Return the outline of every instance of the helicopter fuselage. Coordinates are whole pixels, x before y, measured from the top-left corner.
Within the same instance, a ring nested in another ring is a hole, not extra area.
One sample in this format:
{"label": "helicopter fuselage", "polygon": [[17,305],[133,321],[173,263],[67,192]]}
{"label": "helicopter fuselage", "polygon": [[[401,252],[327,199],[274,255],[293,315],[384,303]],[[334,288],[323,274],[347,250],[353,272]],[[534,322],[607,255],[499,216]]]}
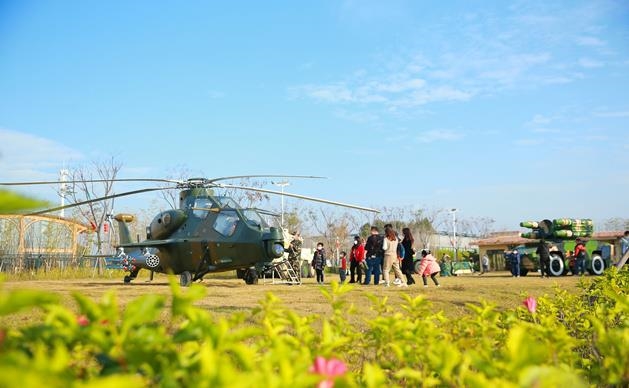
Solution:
{"label": "helicopter fuselage", "polygon": [[255,209],[241,209],[230,197],[216,197],[204,189],[192,189],[182,191],[180,199],[180,209],[164,211],[158,214],[147,228],[147,240],[135,243],[128,241],[130,235],[126,223],[134,217],[121,214],[115,217],[119,224],[121,242],[117,257],[123,264],[123,268],[129,271],[131,275],[124,280],[134,279],[140,269],[147,269],[155,272],[181,274],[188,272],[193,275],[194,280],[202,278],[206,273],[246,269],[269,262],[283,255],[284,247],[283,235],[281,229],[269,226]]}

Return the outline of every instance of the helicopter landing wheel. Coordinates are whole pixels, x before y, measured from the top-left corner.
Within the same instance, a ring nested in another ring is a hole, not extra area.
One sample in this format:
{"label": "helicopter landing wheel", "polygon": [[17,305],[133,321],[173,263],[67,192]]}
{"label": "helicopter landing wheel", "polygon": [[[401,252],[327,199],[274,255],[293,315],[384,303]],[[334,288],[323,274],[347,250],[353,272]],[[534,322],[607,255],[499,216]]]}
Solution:
{"label": "helicopter landing wheel", "polygon": [[245,282],[249,285],[256,284],[258,283],[258,279],[257,272],[255,269],[247,269],[245,274],[244,277]]}
{"label": "helicopter landing wheel", "polygon": [[185,271],[180,274],[180,285],[183,287],[189,287],[192,282],[192,275],[189,271]]}
{"label": "helicopter landing wheel", "polygon": [[124,276],[123,280],[124,284],[130,284],[132,279],[134,279],[131,276],[127,275],[125,276]]}

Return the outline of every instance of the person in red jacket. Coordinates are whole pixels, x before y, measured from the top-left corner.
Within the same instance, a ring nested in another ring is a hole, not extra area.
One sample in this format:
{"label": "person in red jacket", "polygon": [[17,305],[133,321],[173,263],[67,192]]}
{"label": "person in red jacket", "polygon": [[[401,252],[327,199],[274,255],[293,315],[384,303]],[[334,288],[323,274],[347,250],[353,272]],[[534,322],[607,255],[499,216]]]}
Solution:
{"label": "person in red jacket", "polygon": [[576,244],[574,253],[576,272],[577,275],[581,275],[585,274],[585,262],[587,253],[585,246],[580,238],[575,239]]}
{"label": "person in red jacket", "polygon": [[362,283],[362,263],[365,259],[365,255],[364,240],[360,236],[356,235],[354,238],[354,242],[350,252],[350,279],[349,283],[356,283],[356,275],[358,283]]}
{"label": "person in red jacket", "polygon": [[341,251],[340,254],[339,261],[340,259],[339,275],[340,279],[340,283],[345,283],[347,272],[347,255],[345,251]]}

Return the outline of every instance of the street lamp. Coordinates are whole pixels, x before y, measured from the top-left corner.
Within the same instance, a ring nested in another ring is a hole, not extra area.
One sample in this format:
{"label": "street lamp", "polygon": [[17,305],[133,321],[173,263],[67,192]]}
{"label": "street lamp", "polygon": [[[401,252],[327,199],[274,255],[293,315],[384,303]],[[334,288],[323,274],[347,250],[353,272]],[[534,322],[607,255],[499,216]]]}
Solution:
{"label": "street lamp", "polygon": [[287,181],[282,181],[278,182],[273,182],[271,183],[275,185],[281,187],[281,226],[283,229],[284,223],[284,187],[289,185],[291,184]]}
{"label": "street lamp", "polygon": [[65,215],[64,211],[65,199],[66,195],[68,194],[70,190],[67,183],[66,183],[69,179],[69,170],[65,169],[61,169],[59,172],[59,177],[60,185],[59,194],[61,203],[60,216],[63,219]]}
{"label": "street lamp", "polygon": [[453,242],[455,254],[454,257],[454,261],[458,261],[458,246],[456,238],[456,212],[459,210],[455,208],[451,208],[450,211],[452,215],[453,233]]}

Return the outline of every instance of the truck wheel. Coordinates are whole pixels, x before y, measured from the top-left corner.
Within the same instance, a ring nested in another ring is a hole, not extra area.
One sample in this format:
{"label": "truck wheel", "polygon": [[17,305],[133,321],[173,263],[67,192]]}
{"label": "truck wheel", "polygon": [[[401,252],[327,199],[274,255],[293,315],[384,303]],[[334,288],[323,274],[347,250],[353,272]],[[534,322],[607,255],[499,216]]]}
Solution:
{"label": "truck wheel", "polygon": [[602,258],[599,254],[593,254],[592,256],[590,273],[594,275],[602,275],[603,272],[605,268],[605,266],[604,262]]}
{"label": "truck wheel", "polygon": [[555,254],[551,254],[550,258],[549,269],[550,274],[554,276],[559,276],[563,275],[564,271],[564,264],[563,260],[560,256]]}

